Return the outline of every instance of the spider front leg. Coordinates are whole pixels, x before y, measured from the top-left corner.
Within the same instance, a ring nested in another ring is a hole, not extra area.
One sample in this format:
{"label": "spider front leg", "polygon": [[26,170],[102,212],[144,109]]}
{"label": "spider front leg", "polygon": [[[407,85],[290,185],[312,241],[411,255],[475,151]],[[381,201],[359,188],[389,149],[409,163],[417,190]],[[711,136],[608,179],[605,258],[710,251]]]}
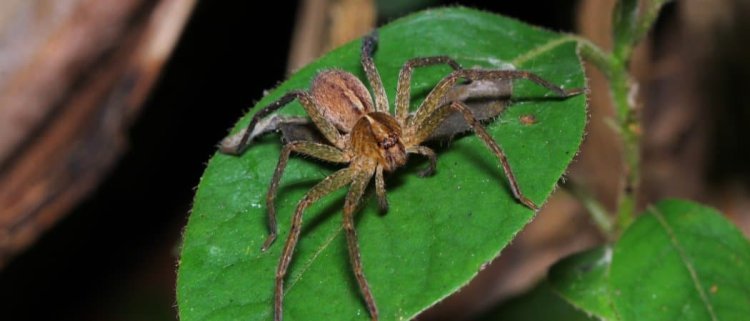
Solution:
{"label": "spider front leg", "polygon": [[336,163],[348,163],[350,160],[349,156],[345,153],[332,146],[306,141],[299,141],[286,144],[283,148],[274,173],[267,195],[266,202],[268,214],[268,219],[269,235],[260,250],[266,251],[275,240],[277,236],[276,211],[275,208],[275,199],[281,177],[286,166],[291,152],[295,152],[314,157],[319,159]]}
{"label": "spider front leg", "polygon": [[447,105],[443,105],[422,122],[422,125],[410,131],[417,133],[426,133],[417,136],[425,137],[437,127],[451,112],[455,111],[460,112],[466,122],[474,131],[499,160],[508,179],[511,190],[515,198],[523,204],[533,210],[538,210],[538,206],[523,194],[515,177],[505,154],[495,140],[489,135],[484,127],[465,104],[459,101],[454,101]]}
{"label": "spider front leg", "polygon": [[274,302],[274,321],[282,321],[283,305],[283,287],[284,281],[292,256],[300,235],[302,223],[303,213],[305,209],[321,198],[342,187],[352,182],[359,173],[354,169],[350,167],[340,170],[330,175],[316,185],[309,191],[305,195],[298,204],[291,223],[290,232],[285,244],[277,269],[276,276]]}
{"label": "spider front leg", "polygon": [[380,112],[389,113],[389,105],[387,95],[384,88],[381,77],[374,63],[373,57],[372,57],[378,43],[378,35],[377,31],[373,31],[373,32],[364,37],[362,41],[361,52],[361,63],[372,88],[374,93],[375,110]]}
{"label": "spider front leg", "polygon": [[507,177],[512,191],[516,199],[528,207],[533,210],[539,210],[538,206],[534,203],[522,193],[505,154],[496,142],[487,132],[484,127],[473,115],[470,109],[464,104],[462,102],[454,101],[448,107],[461,113],[468,124],[473,128],[475,132],[482,140],[489,149],[493,152],[500,162]]}
{"label": "spider front leg", "polygon": [[423,170],[418,173],[418,176],[423,177],[431,176],[434,172],[436,168],[436,156],[435,152],[431,149],[424,146],[417,145],[415,146],[411,146],[406,149],[407,153],[412,154],[419,154],[427,157],[429,161],[429,166]]}
{"label": "spider front leg", "polygon": [[433,57],[422,57],[409,60],[403,65],[399,73],[399,78],[397,86],[396,109],[396,118],[401,124],[405,124],[408,117],[410,104],[410,87],[411,79],[414,68],[430,66],[440,64],[446,64],[455,70],[462,70],[461,66],[456,61],[449,57],[445,56],[435,56]]}
{"label": "spider front leg", "polygon": [[443,98],[456,83],[460,79],[467,79],[472,81],[481,80],[491,80],[506,79],[510,80],[519,79],[526,79],[546,88],[555,93],[562,98],[578,95],[583,92],[582,88],[567,90],[548,81],[538,75],[528,71],[508,70],[489,70],[467,69],[461,69],[453,72],[441,80],[432,90],[417,110],[415,115],[408,122],[409,126],[418,126],[431,116],[434,111],[442,106],[441,101]]}

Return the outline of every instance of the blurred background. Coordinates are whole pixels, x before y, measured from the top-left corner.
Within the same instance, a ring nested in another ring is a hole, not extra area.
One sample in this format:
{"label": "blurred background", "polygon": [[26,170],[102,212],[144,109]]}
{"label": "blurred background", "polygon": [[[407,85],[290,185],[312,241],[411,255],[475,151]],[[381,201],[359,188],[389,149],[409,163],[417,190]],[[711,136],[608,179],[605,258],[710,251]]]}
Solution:
{"label": "blurred background", "polygon": [[[146,0],[99,1],[89,0],[3,0],[0,4],[0,320],[177,320],[174,291],[181,230],[188,220],[192,196],[206,162],[216,149],[215,145],[242,114],[289,73],[325,52],[403,14],[426,7],[458,4],[496,12],[556,31],[579,33],[603,47],[610,48],[609,24],[614,0],[519,1],[363,0],[236,1]],[[638,48],[631,68],[641,88],[637,97],[643,123],[643,182],[639,192],[641,205],[670,196],[702,201],[718,208],[750,236],[750,150],[746,139],[750,120],[750,97],[744,95],[750,75],[750,47],[745,40],[750,31],[750,4],[741,0],[691,0],[667,5],[651,36]],[[490,311],[502,311],[502,303],[534,286],[557,259],[603,241],[585,211],[574,198],[560,188],[530,226],[465,289],[421,315],[419,320],[497,320]],[[568,173],[568,179],[588,187],[607,207],[614,208],[621,167],[619,144],[605,120],[612,115],[606,82],[593,68],[589,68],[591,121],[584,147]],[[501,318],[511,320],[511,312]]]}

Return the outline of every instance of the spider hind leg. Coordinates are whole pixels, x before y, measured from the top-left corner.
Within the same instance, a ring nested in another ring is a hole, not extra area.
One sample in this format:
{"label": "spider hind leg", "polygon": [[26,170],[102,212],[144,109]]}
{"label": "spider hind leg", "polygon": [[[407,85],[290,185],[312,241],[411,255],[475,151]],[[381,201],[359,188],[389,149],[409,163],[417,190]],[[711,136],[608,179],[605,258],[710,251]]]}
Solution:
{"label": "spider hind leg", "polygon": [[340,188],[350,184],[357,177],[358,171],[351,167],[347,167],[331,174],[308,191],[298,204],[292,219],[289,236],[287,238],[277,269],[276,276],[274,302],[274,321],[282,321],[283,309],[283,300],[284,280],[301,232],[303,214],[305,209],[321,198]]}

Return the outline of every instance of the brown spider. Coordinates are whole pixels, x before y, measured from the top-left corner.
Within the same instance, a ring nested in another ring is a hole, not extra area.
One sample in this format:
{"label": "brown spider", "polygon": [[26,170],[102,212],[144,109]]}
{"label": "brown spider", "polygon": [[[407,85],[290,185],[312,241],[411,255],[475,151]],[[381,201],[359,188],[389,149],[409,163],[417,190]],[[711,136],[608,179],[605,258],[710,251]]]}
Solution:
{"label": "brown spider", "polygon": [[[511,190],[516,199],[534,211],[538,207],[522,193],[504,153],[467,106],[460,99],[450,98],[449,91],[462,79],[473,81],[527,79],[552,91],[562,98],[582,93],[581,89],[565,90],[530,72],[513,70],[489,70],[463,69],[454,59],[444,56],[414,58],[406,62],[400,71],[397,89],[395,115],[389,114],[388,100],[379,74],[374,64],[372,55],[377,44],[377,34],[373,33],[363,39],[361,50],[361,62],[374,92],[374,103],[366,87],[357,77],[343,70],[324,70],[315,76],[310,91],[294,90],[257,112],[237,142],[237,136],[222,143],[222,151],[235,154],[240,154],[253,138],[263,132],[276,128],[279,118],[268,116],[295,99],[299,100],[314,124],[329,144],[305,140],[288,142],[283,147],[267,196],[268,222],[270,234],[261,249],[265,251],[278,236],[274,203],[280,179],[292,152],[308,155],[322,160],[350,165],[331,174],[309,190],[299,202],[292,220],[290,233],[286,241],[276,274],[274,312],[274,320],[282,321],[283,282],[301,231],[303,214],[306,208],[324,196],[346,185],[351,186],[345,199],[343,224],[346,235],[350,260],[357,281],[372,320],[378,320],[378,310],[363,271],[354,223],[354,213],[369,182],[375,175],[375,191],[381,211],[388,209],[383,172],[391,172],[405,164],[410,153],[428,157],[429,165],[419,176],[429,176],[436,168],[436,156],[434,151],[422,145],[447,117],[456,112],[460,113],[468,124],[499,160],[508,179]],[[409,113],[411,75],[414,68],[445,63],[455,69],[434,87],[414,114]],[[306,121],[298,116],[283,121],[294,123]]]}

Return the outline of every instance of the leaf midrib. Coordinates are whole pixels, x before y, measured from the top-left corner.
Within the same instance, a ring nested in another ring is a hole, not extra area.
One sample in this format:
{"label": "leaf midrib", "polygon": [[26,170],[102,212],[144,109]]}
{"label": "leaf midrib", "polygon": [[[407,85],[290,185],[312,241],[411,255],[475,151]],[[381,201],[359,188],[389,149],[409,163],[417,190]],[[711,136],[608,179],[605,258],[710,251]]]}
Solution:
{"label": "leaf midrib", "polygon": [[675,249],[689,274],[692,282],[704,306],[711,317],[711,321],[719,321],[716,315],[704,288],[700,281],[696,270],[676,235],[664,216],[656,207],[650,206],[648,212],[654,216],[668,237],[674,249]]}

